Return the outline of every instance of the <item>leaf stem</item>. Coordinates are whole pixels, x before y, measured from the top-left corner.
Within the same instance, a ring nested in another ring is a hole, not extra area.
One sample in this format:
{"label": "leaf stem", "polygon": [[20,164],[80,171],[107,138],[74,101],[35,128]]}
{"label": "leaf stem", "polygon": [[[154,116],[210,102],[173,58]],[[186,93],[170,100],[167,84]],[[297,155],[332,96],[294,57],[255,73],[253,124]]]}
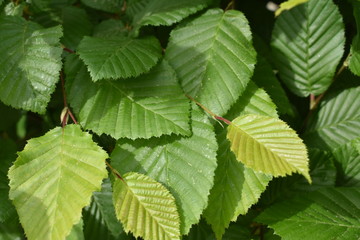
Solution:
{"label": "leaf stem", "polygon": [[123,178],[121,176],[119,172],[114,168],[105,160],[106,165],[107,165],[115,176],[124,182],[125,182]]}
{"label": "leaf stem", "polygon": [[63,45],[60,46],[64,49],[63,50],[69,53],[73,54],[76,52],[68,48]]}
{"label": "leaf stem", "polygon": [[62,70],[60,73],[61,86],[62,88],[63,100],[64,108],[61,115],[61,121],[62,127],[65,127],[67,123],[68,117],[70,116],[72,120],[75,124],[79,124],[78,123],[75,118],[70,109],[68,106],[67,102],[67,98],[65,90],[65,86],[63,72]]}
{"label": "leaf stem", "polygon": [[188,95],[186,95],[190,100],[194,102],[212,117],[213,119],[222,121],[229,125],[231,124],[231,121],[222,117],[219,116],[212,112],[207,108],[203,105],[190,96]]}

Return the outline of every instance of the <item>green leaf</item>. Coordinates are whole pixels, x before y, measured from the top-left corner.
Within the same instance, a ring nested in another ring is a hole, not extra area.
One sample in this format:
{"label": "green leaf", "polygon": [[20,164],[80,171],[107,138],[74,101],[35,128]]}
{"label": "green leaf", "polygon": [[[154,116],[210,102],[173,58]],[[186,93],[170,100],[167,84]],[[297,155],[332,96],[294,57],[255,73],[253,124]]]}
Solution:
{"label": "green leaf", "polygon": [[[92,82],[86,68],[80,60],[75,56],[69,56],[65,64],[66,80],[66,87],[68,94],[68,99],[71,106],[78,115],[81,125],[99,134],[106,133],[117,139],[123,137],[134,139],[137,138],[148,138],[165,134],[178,134],[187,135],[191,134],[189,123],[189,104],[188,100],[184,95],[178,83],[173,69],[164,61],[150,72],[135,79],[131,79],[119,81],[104,80],[97,83]],[[83,94],[79,94],[80,88]]]}
{"label": "green leaf", "polygon": [[21,226],[18,221],[18,218],[12,218],[14,219],[9,219],[5,222],[4,223],[0,222],[0,239],[3,240],[22,240],[24,239],[24,235]]}
{"label": "green leaf", "polygon": [[265,58],[260,55],[257,55],[257,62],[252,79],[258,87],[264,88],[270,96],[273,101],[276,105],[280,114],[288,114],[292,116],[295,114],[292,106],[283,88],[280,83],[276,77],[270,64],[266,60]]}
{"label": "green leaf", "polygon": [[246,167],[236,159],[234,155],[230,150],[230,145],[226,137],[226,129],[224,129],[219,133],[217,133],[219,146],[218,157],[218,167],[215,172],[215,179],[214,186],[211,191],[207,208],[204,213],[204,216],[206,220],[212,227],[217,239],[221,239],[223,234],[225,233],[225,229],[228,228],[231,221],[236,221],[239,214],[246,214],[249,208],[259,200],[260,194],[264,191],[272,176],[258,172]]}
{"label": "green leaf", "polygon": [[100,10],[107,12],[114,13],[119,13],[122,9],[124,2],[123,0],[81,0],[81,2],[87,6],[95,9]]}
{"label": "green leaf", "polygon": [[174,197],[170,193],[164,186],[147,176],[139,173],[128,173],[123,176],[124,180],[116,178],[113,188],[114,189],[113,198],[117,217],[123,224],[125,231],[132,231],[135,237],[141,237],[145,240],[162,239],[167,240],[180,239],[180,222]]}
{"label": "green leaf", "polygon": [[9,194],[9,185],[8,187],[9,181],[7,175],[8,170],[12,164],[12,163],[16,158],[16,145],[12,140],[4,139],[0,138],[0,222],[3,222],[11,216],[16,215],[15,210],[8,196]]}
{"label": "green leaf", "polygon": [[84,240],[83,227],[83,221],[84,220],[80,219],[79,223],[75,224],[72,228],[71,232],[70,233],[66,238],[66,240]]}
{"label": "green leaf", "polygon": [[343,54],[345,41],[344,34],[344,25],[339,10],[332,0],[325,0],[321,1],[315,0],[311,0],[301,5],[295,7],[281,14],[275,24],[272,36],[272,48],[280,77],[293,93],[303,97],[307,96],[311,94],[317,95],[322,93],[328,88],[331,83],[337,66]]}
{"label": "green leaf", "polygon": [[360,2],[356,1],[352,1],[353,6],[353,10],[357,28],[357,34],[353,39],[350,50],[350,56],[348,65],[351,72],[359,76],[360,76]]}
{"label": "green leaf", "polygon": [[172,31],[165,57],[174,68],[178,76],[182,86],[186,94],[190,95],[217,115],[224,115],[244,91],[252,75],[256,61],[256,53],[252,45],[252,41],[250,29],[247,21],[244,15],[240,12],[233,10],[224,12],[219,9],[212,9],[189,23]]}
{"label": "green leaf", "polygon": [[352,141],[353,145],[353,146],[358,152],[360,155],[360,138],[356,139]]}
{"label": "green leaf", "polygon": [[42,29],[39,25],[19,17],[0,17],[0,54],[3,56],[0,61],[0,100],[6,104],[18,108],[40,113],[44,113],[48,102],[58,80],[61,67],[61,50],[59,40],[62,35],[61,26],[46,29]]}
{"label": "green leaf", "polygon": [[127,141],[119,140],[111,156],[112,164],[120,173],[135,171],[143,173],[155,179],[163,184],[168,188],[175,198],[177,203],[181,221],[181,234],[187,234],[192,224],[197,223],[203,210],[207,206],[209,192],[213,184],[214,172],[216,168],[216,155],[217,145],[213,128],[209,121],[208,117],[197,107],[193,105],[194,109],[192,112],[192,128],[193,134],[189,137],[184,138],[176,137],[171,137],[153,138],[149,140],[145,140]]}
{"label": "green leaf", "polygon": [[127,29],[122,21],[113,19],[111,19],[103,21],[96,26],[95,25],[93,36],[95,37],[99,37],[108,38],[116,36],[123,37],[127,36],[129,30]]}
{"label": "green leaf", "polygon": [[185,18],[194,13],[205,8],[209,2],[208,0],[184,0],[180,1],[176,0],[159,0],[155,1],[147,0],[133,0],[128,2],[128,6],[127,13],[133,19],[132,24],[137,29],[143,26],[149,25],[158,26],[163,25],[168,26],[180,21]]}
{"label": "green leaf", "polygon": [[107,173],[105,166],[104,160],[108,157],[106,153],[92,141],[91,137],[88,133],[82,132],[78,125],[69,125],[62,129],[58,127],[50,131],[43,136],[29,140],[23,151],[18,153],[18,157],[14,164],[10,169],[8,174],[10,181],[10,198],[13,202],[19,215],[21,223],[29,240],[34,239],[64,239],[70,232],[73,225],[80,221],[81,215],[81,209],[89,204],[92,192],[100,188],[101,180],[106,177]]}
{"label": "green leaf", "polygon": [[360,186],[360,155],[358,151],[352,146],[352,141],[346,144],[333,150],[332,152],[335,158],[335,165],[337,168],[337,186]]}
{"label": "green leaf", "polygon": [[101,79],[111,78],[115,79],[122,78],[135,77],[150,70],[158,61],[161,56],[161,47],[159,41],[154,37],[148,37],[140,39],[135,39],[124,37],[101,38],[89,37],[84,37],[79,46],[77,51],[80,57],[85,63],[87,66],[93,81],[97,81]]}
{"label": "green leaf", "polygon": [[275,15],[275,16],[279,16],[283,11],[292,9],[292,8],[297,6],[298,5],[306,2],[310,0],[289,0],[287,1],[286,1],[280,4],[279,8],[276,10]]}
{"label": "green leaf", "polygon": [[229,125],[227,137],[231,143],[231,149],[235,154],[236,158],[247,166],[257,171],[271,174],[274,176],[283,176],[297,172],[301,174],[311,183],[311,179],[309,175],[308,161],[307,151],[305,146],[294,130],[293,130],[284,122],[279,119],[260,115],[248,114],[237,118]]}
{"label": "green leaf", "polygon": [[312,193],[303,195],[291,200],[280,202],[265,210],[261,215],[257,217],[256,221],[267,224],[274,229],[275,233],[285,239],[299,240],[308,239],[326,240],[331,239],[358,239],[360,236],[360,222],[359,218],[360,214],[360,192],[359,188],[326,188]]}
{"label": "green leaf", "polygon": [[202,220],[197,224],[192,226],[189,233],[187,235],[183,237],[183,240],[214,240],[216,239],[214,234],[210,226],[203,220]]}
{"label": "green leaf", "polygon": [[4,8],[4,13],[2,14],[9,16],[16,16],[21,17],[23,14],[23,10],[24,12],[25,5],[24,3],[16,4],[13,2],[9,2]]}
{"label": "green leaf", "polygon": [[326,150],[332,150],[349,142],[359,137],[360,121],[360,102],[360,87],[354,87],[341,91],[339,90],[328,95],[324,98],[320,106],[320,109],[317,113],[310,121],[307,131],[304,136],[304,140],[308,146],[315,147]]}

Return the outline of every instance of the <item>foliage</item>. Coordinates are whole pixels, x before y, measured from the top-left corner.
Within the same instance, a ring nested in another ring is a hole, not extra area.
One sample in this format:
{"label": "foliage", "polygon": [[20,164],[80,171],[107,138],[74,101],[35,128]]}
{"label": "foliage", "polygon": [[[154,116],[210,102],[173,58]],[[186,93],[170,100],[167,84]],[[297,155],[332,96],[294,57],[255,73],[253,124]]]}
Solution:
{"label": "foliage", "polygon": [[276,1],[280,4],[276,13],[266,9],[265,1],[201,0],[43,0],[21,1],[0,0],[0,112],[0,239],[98,239],[119,240],[142,239],[147,240],[206,239],[360,239],[360,136],[360,46],[360,14],[358,1],[308,0]]}

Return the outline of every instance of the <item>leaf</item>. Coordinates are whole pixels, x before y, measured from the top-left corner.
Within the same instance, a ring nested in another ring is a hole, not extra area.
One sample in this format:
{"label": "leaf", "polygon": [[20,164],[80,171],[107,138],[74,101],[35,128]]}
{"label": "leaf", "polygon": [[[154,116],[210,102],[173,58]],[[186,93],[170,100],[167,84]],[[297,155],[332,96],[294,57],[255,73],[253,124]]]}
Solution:
{"label": "leaf", "polygon": [[83,221],[84,220],[80,219],[79,223],[75,224],[72,228],[71,232],[70,233],[66,238],[66,240],[84,240],[83,227]]}
{"label": "leaf", "polygon": [[[106,133],[117,139],[123,137],[134,139],[137,138],[149,138],[153,136],[160,136],[164,134],[178,134],[187,135],[191,134],[189,123],[189,104],[188,100],[184,95],[177,81],[173,69],[164,61],[150,72],[135,79],[131,79],[119,81],[104,80],[98,83],[92,82],[86,68],[76,56],[70,56],[65,63],[66,81],[66,89],[68,93],[68,99],[71,106],[78,115],[80,124],[87,129],[90,129],[99,134]],[[79,95],[79,90],[83,93]]]}
{"label": "leaf", "polygon": [[185,237],[184,235],[183,240],[214,240],[216,239],[214,234],[210,226],[203,220],[202,220],[197,224],[192,226],[189,233]]}
{"label": "leaf", "polygon": [[82,60],[85,62],[92,78],[95,82],[101,79],[114,78],[112,79],[135,77],[150,70],[158,61],[161,56],[161,47],[159,41],[154,37],[148,37],[140,39],[133,39],[125,37],[115,37],[109,38],[84,37],[79,46],[77,52]]}
{"label": "leaf", "polygon": [[337,66],[343,54],[345,41],[344,34],[344,25],[339,10],[332,0],[326,0],[322,1],[314,0],[310,0],[307,2],[297,6],[281,14],[276,21],[272,35],[272,48],[278,70],[280,77],[292,92],[299,96],[305,97],[311,94],[317,95],[322,93],[328,88],[331,83]]}
{"label": "leaf", "polygon": [[[9,194],[9,185],[8,187],[9,182],[7,177],[7,173],[12,163],[16,158],[16,145],[12,140],[0,138],[0,222],[4,222],[6,220],[10,217],[16,215],[15,210],[8,196]],[[2,239],[1,237],[0,235],[0,239]]]}
{"label": "leaf", "polygon": [[20,225],[17,218],[12,218],[14,219],[9,219],[5,222],[4,223],[0,222],[0,239],[3,240],[22,240],[24,239],[24,235]]}
{"label": "leaf", "polygon": [[350,57],[348,61],[349,69],[350,69],[352,73],[357,74],[355,75],[360,76],[360,2],[356,1],[352,1],[353,7],[353,11],[356,23],[357,29],[357,35],[353,38],[350,50]]}
{"label": "leaf", "polygon": [[216,168],[216,155],[217,145],[213,128],[208,118],[198,107],[193,105],[192,118],[192,128],[193,134],[189,137],[184,138],[176,137],[171,137],[153,138],[149,140],[138,140],[134,141],[124,140],[119,140],[111,156],[111,163],[120,173],[124,173],[134,171],[145,174],[160,182],[165,185],[176,199],[181,222],[181,234],[187,234],[192,224],[197,223],[203,210],[207,206],[209,192],[213,184],[214,172]]}
{"label": "leaf", "polygon": [[70,232],[73,225],[80,221],[81,213],[81,209],[89,204],[92,192],[100,188],[101,180],[106,177],[107,173],[104,161],[107,157],[106,153],[92,141],[91,137],[88,133],[82,132],[78,125],[69,125],[62,129],[59,127],[51,130],[43,136],[29,140],[23,151],[18,153],[18,157],[14,164],[10,169],[8,174],[10,181],[10,192],[9,196],[16,208],[20,218],[21,223],[29,240],[34,239],[64,239]]}
{"label": "leaf", "polygon": [[255,219],[256,221],[267,224],[274,229],[275,233],[285,239],[301,240],[306,239],[328,240],[329,239],[358,239],[360,236],[360,223],[359,219],[360,213],[360,192],[358,188],[326,188],[318,191],[300,196],[291,200],[280,202],[267,209]]}
{"label": "leaf", "polygon": [[9,16],[16,16],[21,17],[23,13],[25,6],[25,4],[24,3],[16,4],[13,2],[9,2],[4,8],[4,13],[2,14]]}
{"label": "leaf", "polygon": [[292,9],[292,8],[297,6],[298,5],[306,2],[310,0],[289,0],[287,1],[286,1],[280,4],[279,8],[276,10],[275,15],[276,17],[280,15],[283,11]]}
{"label": "leaf", "polygon": [[360,155],[360,138],[355,139],[353,142],[352,140],[353,146],[358,152]]}
{"label": "leaf", "polygon": [[81,0],[82,3],[87,6],[95,9],[100,10],[107,12],[114,13],[119,13],[122,9],[124,2],[123,0]]}
{"label": "leaf", "polygon": [[40,113],[44,113],[48,102],[58,80],[61,67],[61,50],[59,40],[62,35],[61,26],[46,29],[42,29],[39,25],[19,17],[0,17],[0,54],[3,56],[0,61],[0,100],[13,107]]}
{"label": "leaf", "polygon": [[219,9],[212,9],[187,24],[172,31],[165,57],[174,68],[185,92],[201,103],[217,115],[224,115],[244,91],[252,75],[256,61],[256,53],[252,45],[251,33],[245,16],[240,12],[233,10],[224,12]]}
{"label": "leaf", "polygon": [[135,237],[141,237],[145,240],[160,239],[168,240],[171,239],[180,239],[180,222],[174,198],[166,188],[156,181],[145,175],[137,173],[128,173],[123,176],[124,181],[117,178],[116,177],[113,188],[113,199],[118,219],[122,222],[125,230],[133,232]]}
{"label": "leaf", "polygon": [[320,109],[314,117],[310,121],[307,131],[304,136],[304,140],[308,146],[315,147],[326,150],[332,150],[347,143],[348,142],[359,137],[360,121],[360,87],[354,87],[341,91],[339,90],[330,94],[324,98],[320,106]]}
{"label": "leaf", "polygon": [[309,175],[307,150],[301,139],[297,135],[295,131],[290,128],[287,124],[279,119],[260,115],[248,114],[237,118],[229,125],[227,137],[231,143],[231,150],[235,153],[236,159],[256,171],[272,174],[274,176],[283,176],[297,172],[301,174],[311,183],[311,179]]}
{"label": "leaf", "polygon": [[113,19],[111,19],[103,21],[96,26],[95,25],[93,36],[95,37],[99,37],[108,38],[116,36],[123,37],[127,36],[129,30],[127,29],[122,21]]}
{"label": "leaf", "polygon": [[129,1],[128,6],[127,12],[132,18],[132,24],[137,30],[142,26],[150,25],[157,26],[163,25],[169,26],[203,9],[208,5],[209,1],[207,0],[184,0],[180,1],[176,0],[159,0],[155,1],[147,0],[135,0]]}
{"label": "leaf", "polygon": [[337,182],[336,180],[338,186],[360,186],[360,155],[358,151],[352,146],[352,141],[346,144],[333,150],[332,152],[335,158],[335,165],[337,168]]}

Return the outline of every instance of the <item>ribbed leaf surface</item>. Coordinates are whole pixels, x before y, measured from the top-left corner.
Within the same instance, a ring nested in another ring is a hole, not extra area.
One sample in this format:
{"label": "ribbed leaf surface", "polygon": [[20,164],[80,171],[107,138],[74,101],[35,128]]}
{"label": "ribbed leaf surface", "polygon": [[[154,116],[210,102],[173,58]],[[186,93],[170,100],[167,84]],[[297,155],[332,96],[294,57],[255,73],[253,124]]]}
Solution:
{"label": "ribbed leaf surface", "polygon": [[191,225],[197,223],[203,210],[207,206],[209,192],[213,184],[214,172],[216,168],[216,155],[217,145],[213,128],[208,119],[196,106],[192,113],[192,129],[193,133],[191,137],[181,138],[177,137],[167,138],[156,138],[146,141],[142,140],[132,141],[119,141],[111,156],[113,166],[122,173],[133,171],[141,172],[151,177],[164,184],[171,192],[174,196],[178,205],[181,222],[181,234],[187,234]]}
{"label": "ribbed leaf surface", "polygon": [[151,25],[155,26],[164,25],[168,26],[174,23],[178,22],[184,18],[206,7],[209,1],[207,0],[184,0],[180,1],[176,0],[159,0],[155,1],[147,0],[133,0],[128,3],[129,14],[133,19],[133,26],[138,29],[140,26]]}
{"label": "ribbed leaf surface", "polygon": [[332,0],[310,0],[306,3],[302,4],[282,13],[278,18],[275,24],[272,36],[272,47],[280,77],[292,92],[300,96],[307,96],[311,94],[317,95],[323,93],[329,86],[331,82],[338,64],[343,54],[345,41],[344,34],[344,25],[339,10]]}
{"label": "ribbed leaf surface", "polygon": [[21,17],[8,17],[0,17],[0,52],[1,56],[0,63],[0,100],[6,104],[16,108],[20,108],[40,113],[44,113],[51,94],[55,90],[55,85],[59,78],[59,74],[61,67],[61,57],[62,50],[60,47],[60,39],[62,32],[60,27],[56,27],[45,29],[38,25]]}
{"label": "ribbed leaf surface", "polygon": [[307,145],[327,150],[332,150],[347,143],[348,142],[359,137],[360,121],[360,87],[356,87],[336,92],[328,96],[323,100],[317,115],[310,121],[310,125],[304,137]]}
{"label": "ribbed leaf surface", "polygon": [[113,186],[113,199],[118,219],[122,222],[125,230],[130,231],[137,237],[141,237],[145,240],[171,240],[180,239],[180,222],[174,197],[170,193],[164,186],[147,176],[139,173],[128,173],[123,176],[124,180],[116,179]]}
{"label": "ribbed leaf surface", "polygon": [[[177,81],[173,69],[164,61],[150,72],[135,79],[131,79],[118,81],[104,80],[98,83],[92,82],[86,68],[80,60],[74,56],[70,56],[67,60],[65,65],[66,77],[66,87],[70,104],[79,117],[79,121],[85,128],[90,129],[99,134],[106,133],[117,139],[123,137],[135,139],[136,138],[149,138],[153,136],[159,136],[163,134],[177,134],[188,135],[191,133],[189,123],[189,110],[190,106],[188,100],[184,95]],[[78,93],[80,88],[83,94]]]}
{"label": "ribbed leaf surface", "polygon": [[212,9],[184,26],[172,31],[165,57],[174,68],[179,78],[185,92],[196,99],[216,114],[220,115],[224,115],[235,102],[245,89],[252,75],[256,61],[256,53],[252,45],[251,33],[245,16],[240,12],[232,10],[224,12],[218,9]]}
{"label": "ribbed leaf surface", "polygon": [[84,37],[80,43],[77,51],[80,57],[86,64],[93,81],[97,81],[101,79],[111,78],[113,79],[133,77],[137,76],[150,70],[158,61],[161,56],[161,47],[159,41],[154,37],[150,37],[139,39],[133,39],[125,37],[100,38],[94,37]]}
{"label": "ribbed leaf surface", "polygon": [[89,7],[100,10],[113,13],[117,13],[120,12],[123,5],[123,0],[81,0],[82,3]]}
{"label": "ribbed leaf surface", "polygon": [[360,239],[360,192],[359,188],[326,188],[308,195],[303,195],[292,200],[282,201],[265,210],[256,220],[262,223],[267,224],[274,229],[275,233],[285,239],[299,240],[310,239],[324,240],[333,239]]}
{"label": "ribbed leaf surface", "polygon": [[102,179],[106,177],[107,173],[104,161],[107,157],[106,153],[92,141],[91,137],[88,133],[82,132],[78,125],[68,125],[63,129],[59,127],[50,131],[43,136],[29,140],[23,151],[18,153],[18,157],[14,164],[9,170],[10,186],[10,199],[12,199],[20,217],[20,221],[25,230],[26,235],[28,239],[63,239],[70,233],[72,226],[80,220],[82,208],[89,204],[92,192],[100,188]]}
{"label": "ribbed leaf surface", "polygon": [[356,1],[352,1],[353,7],[354,16],[356,21],[357,29],[357,34],[354,38],[352,42],[350,51],[351,55],[350,59],[349,60],[349,69],[355,74],[359,76],[360,76],[360,2]]}
{"label": "ribbed leaf surface", "polygon": [[247,166],[252,168],[257,171],[261,171],[276,176],[283,176],[297,172],[301,174],[311,183],[309,174],[307,150],[301,139],[297,135],[295,131],[290,128],[287,124],[279,119],[260,115],[248,114],[237,118],[229,125],[227,137],[231,143],[231,149],[235,154],[236,158]]}
{"label": "ribbed leaf surface", "polygon": [[275,16],[279,16],[281,13],[282,12],[290,9],[300,4],[307,2],[309,0],[290,0],[286,1],[280,4],[278,9],[276,10],[275,15]]}

